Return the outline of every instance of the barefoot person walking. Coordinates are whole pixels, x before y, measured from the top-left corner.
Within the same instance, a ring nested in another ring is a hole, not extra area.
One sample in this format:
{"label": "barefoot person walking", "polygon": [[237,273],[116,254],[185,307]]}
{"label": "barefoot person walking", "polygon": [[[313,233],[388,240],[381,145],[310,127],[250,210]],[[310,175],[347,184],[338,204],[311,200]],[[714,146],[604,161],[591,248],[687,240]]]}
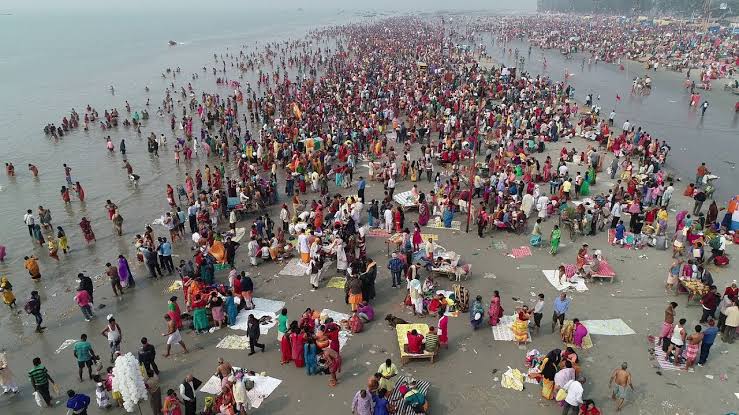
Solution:
{"label": "barefoot person walking", "polygon": [[630,373],[627,369],[628,365],[625,361],[620,368],[616,368],[613,372],[609,381],[609,388],[612,388],[612,399],[617,400],[617,411],[621,411],[627,396],[627,388],[634,390]]}
{"label": "barefoot person walking", "polygon": [[178,344],[184,349],[184,353],[188,353],[188,350],[175,323],[169,315],[165,315],[164,318],[167,323],[167,327],[168,329],[167,333],[162,333],[162,336],[168,336],[167,341],[166,353],[165,353],[164,357],[169,357],[170,355],[171,346],[174,344]]}

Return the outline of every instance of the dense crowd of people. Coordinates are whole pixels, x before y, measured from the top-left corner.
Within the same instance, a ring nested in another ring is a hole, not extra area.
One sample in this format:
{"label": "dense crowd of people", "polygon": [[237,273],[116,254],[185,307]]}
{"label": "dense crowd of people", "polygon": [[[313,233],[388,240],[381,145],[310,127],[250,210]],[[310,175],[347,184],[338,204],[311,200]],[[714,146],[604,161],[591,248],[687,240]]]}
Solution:
{"label": "dense crowd of people", "polygon": [[[489,326],[497,326],[504,314],[500,292],[494,291],[489,306],[458,284],[452,296],[441,295],[429,270],[449,265],[433,239],[423,240],[421,228],[436,223],[445,229],[465,221],[476,224],[478,237],[504,238],[504,232],[527,233],[534,248],[544,244],[547,219],[558,218],[548,237],[549,253],[557,255],[563,230],[585,237],[608,231],[611,244],[639,248],[667,245],[675,183],[664,167],[671,148],[665,141],[626,121],[619,130],[590,104],[578,105],[569,82],[478,62],[475,50],[459,47],[456,40],[502,25],[505,38],[527,38],[538,48],[562,47],[591,52],[594,58],[608,62],[649,56],[661,65],[701,67],[721,77],[734,70],[729,54],[737,43],[721,33],[710,38],[690,36],[685,23],[652,27],[608,17],[593,19],[549,16],[539,19],[512,16],[496,22],[480,18],[460,32],[443,24],[408,17],[315,30],[305,40],[267,44],[263,50],[214,55],[211,66],[217,89],[197,92],[189,81],[175,89],[179,68],[162,75],[173,78],[156,115],[170,124],[170,133],[151,132],[145,145],[153,158],[166,149],[186,170],[184,183],[161,183],[169,209],[134,238],[137,265],[118,254],[99,273],[108,278],[115,297],[135,287],[134,269],[145,265],[151,279],[178,273],[184,307],[180,309],[178,296],[171,296],[166,307],[166,357],[174,344],[189,352],[179,332],[189,326],[200,335],[237,322],[239,311],[254,309],[255,282],[235,258],[245,245],[249,268],[296,258],[309,274],[306,289],[320,289],[325,272],[345,277],[344,299],[351,314],[342,322],[309,308],[291,322],[284,307],[276,318],[281,363],[304,368],[308,375],[326,373],[334,387],[341,372],[340,332],[360,333],[374,318],[378,265],[367,253],[367,237],[381,230],[394,244],[387,266],[394,287],[406,286],[404,303],[416,314],[439,317],[426,335],[408,332],[408,353],[437,353],[440,347],[449,347],[447,311],[468,312],[472,329],[484,327],[486,307]],[[721,219],[715,200],[703,214],[710,172],[704,163],[684,194],[696,201],[692,212],[678,211],[672,243],[674,258],[667,289],[682,281],[700,280],[710,291],[701,298],[707,329],[686,336],[684,322],[674,326],[674,305],[660,336],[676,363],[686,354],[687,367],[705,362],[718,329],[732,343],[739,317],[735,285],[720,298],[704,266],[725,257],[725,238],[738,227],[736,200]],[[564,413],[600,414],[594,402],[583,397],[586,383],[577,350],[587,342],[588,330],[577,318],[565,320],[572,302],[564,292],[552,301],[552,330],[567,346],[530,359],[533,377],[542,384],[542,398],[562,402]],[[394,385],[397,369],[389,358],[351,401],[356,414],[387,414],[405,404],[420,413],[430,405],[415,383]],[[162,403],[154,346],[143,336],[137,358],[144,368],[153,413],[195,414],[195,393],[201,382],[189,375],[177,390],[169,389]],[[206,413],[246,413],[249,372],[238,371],[221,359],[217,370],[222,380],[220,393],[206,405]],[[112,366],[104,370],[85,333],[73,347],[81,382],[85,366],[98,384],[97,404],[101,407],[123,404],[113,385]],[[39,205],[36,215],[29,209],[23,219],[32,238],[42,246],[48,240],[49,256],[58,262],[70,243],[62,227],[53,228],[50,210]],[[543,293],[532,308],[516,304],[512,329],[515,342],[530,343],[530,329],[539,335],[545,306]],[[561,266],[560,280],[597,275],[604,257],[584,244],[577,254],[573,274]],[[92,279],[81,272],[74,299],[86,321],[95,319]],[[38,357],[28,375],[41,400],[50,405],[50,385],[55,384]],[[625,362],[612,373],[613,396],[620,410],[633,383]],[[110,347],[111,365],[121,354],[122,329],[110,314],[103,333]],[[44,132],[59,138],[79,126],[81,116],[74,111],[57,127],[49,123]],[[147,129],[148,111],[133,112],[128,102],[121,128]],[[122,210],[110,199],[104,205],[116,237],[124,235]],[[39,292],[33,290],[23,308],[36,318],[36,332],[44,331]],[[267,347],[259,342],[261,322],[251,315],[248,326],[250,356]],[[91,400],[70,389],[68,408],[82,414]],[[104,113],[99,130],[116,130],[120,116],[115,108]],[[29,254],[23,265],[35,281],[43,278],[38,257]],[[79,225],[86,243],[96,243],[93,224],[83,216]],[[4,276],[0,283],[5,304],[16,307],[11,282]],[[86,194],[65,163],[65,178],[81,202]],[[368,181],[382,183],[382,194],[375,199],[364,197]],[[99,114],[88,106],[82,118],[85,130],[92,129]],[[18,391],[11,374],[1,371],[0,382],[7,391]],[[564,139],[569,140],[556,157],[542,155],[548,147]],[[598,192],[589,189],[605,176],[614,181],[610,189]],[[191,257],[174,264],[173,249],[190,249]],[[138,179],[128,159],[123,166],[132,183]],[[398,186],[410,187],[406,200],[396,199]],[[62,187],[63,203],[71,203],[70,189]],[[401,400],[388,399],[394,389],[402,387]],[[416,221],[407,217],[410,206],[419,210]],[[109,135],[104,142],[109,151],[116,151]],[[716,310],[720,311],[717,330],[712,330]],[[369,173],[357,173],[363,162]],[[125,156],[125,141],[117,149]]]}

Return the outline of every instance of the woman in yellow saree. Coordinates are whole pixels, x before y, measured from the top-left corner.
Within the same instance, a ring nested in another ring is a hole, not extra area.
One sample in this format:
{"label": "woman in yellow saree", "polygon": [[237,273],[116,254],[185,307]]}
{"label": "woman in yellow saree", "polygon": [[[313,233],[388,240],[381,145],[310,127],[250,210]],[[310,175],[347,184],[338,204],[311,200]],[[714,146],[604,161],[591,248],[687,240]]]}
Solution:
{"label": "woman in yellow saree", "polygon": [[512,329],[514,340],[520,344],[525,344],[528,340],[528,325],[530,318],[530,314],[528,306],[524,306],[518,310],[517,316],[512,326]]}
{"label": "woman in yellow saree", "polygon": [[561,353],[560,349],[554,349],[548,353],[539,366],[542,377],[542,390],[541,394],[543,398],[550,400],[554,398],[554,378],[558,370],[558,365],[561,359]]}

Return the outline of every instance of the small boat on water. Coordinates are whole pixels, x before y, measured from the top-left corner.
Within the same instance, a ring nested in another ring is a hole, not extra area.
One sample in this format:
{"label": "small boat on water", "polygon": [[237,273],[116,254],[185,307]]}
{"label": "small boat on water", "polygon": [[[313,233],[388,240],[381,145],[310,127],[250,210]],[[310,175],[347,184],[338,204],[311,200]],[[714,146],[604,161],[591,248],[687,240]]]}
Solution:
{"label": "small boat on water", "polygon": [[171,40],[168,42],[169,46],[176,46],[177,44],[178,43],[172,40]]}

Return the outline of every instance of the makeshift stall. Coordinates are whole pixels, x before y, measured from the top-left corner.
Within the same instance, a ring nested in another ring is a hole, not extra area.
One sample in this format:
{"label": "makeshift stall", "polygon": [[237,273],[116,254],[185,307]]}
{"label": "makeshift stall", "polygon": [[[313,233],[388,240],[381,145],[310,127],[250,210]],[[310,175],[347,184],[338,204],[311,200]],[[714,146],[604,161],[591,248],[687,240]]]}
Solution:
{"label": "makeshift stall", "polygon": [[687,293],[688,295],[687,299],[686,306],[691,306],[691,300],[695,300],[699,301],[704,295],[708,293],[709,287],[704,284],[698,280],[685,278],[679,278],[679,285],[677,289],[677,293]]}
{"label": "makeshift stall", "polygon": [[440,276],[445,276],[451,280],[452,278],[459,280],[462,275],[468,275],[470,270],[470,265],[460,265],[461,255],[453,251],[446,251],[435,255],[433,259],[442,258],[442,263],[438,265],[433,265],[430,270],[432,274],[436,274]]}
{"label": "makeshift stall", "polygon": [[397,193],[393,195],[393,200],[401,206],[404,211],[407,211],[411,209],[418,209],[418,196],[413,196],[412,191],[407,191],[405,192]]}

